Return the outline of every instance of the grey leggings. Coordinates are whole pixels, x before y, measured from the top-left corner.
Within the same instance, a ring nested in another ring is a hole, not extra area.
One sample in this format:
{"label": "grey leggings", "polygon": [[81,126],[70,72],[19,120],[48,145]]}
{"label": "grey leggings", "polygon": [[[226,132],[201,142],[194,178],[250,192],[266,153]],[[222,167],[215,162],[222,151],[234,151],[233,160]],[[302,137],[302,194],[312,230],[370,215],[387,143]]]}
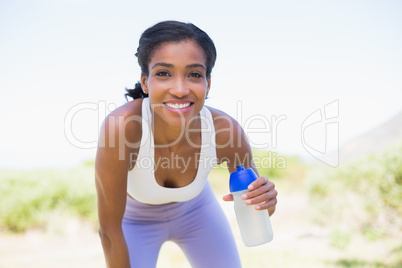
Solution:
{"label": "grey leggings", "polygon": [[230,227],[224,214],[219,205],[208,182],[201,193],[196,197],[188,201],[154,206],[141,203],[128,197],[127,203],[122,225],[125,238],[129,251],[131,266],[133,268],[139,267],[143,268],[154,267],[155,268],[160,248],[165,241],[173,241],[181,248],[188,259],[192,267],[206,267],[210,268],[219,267],[229,267],[234,268],[241,267],[240,260]]}

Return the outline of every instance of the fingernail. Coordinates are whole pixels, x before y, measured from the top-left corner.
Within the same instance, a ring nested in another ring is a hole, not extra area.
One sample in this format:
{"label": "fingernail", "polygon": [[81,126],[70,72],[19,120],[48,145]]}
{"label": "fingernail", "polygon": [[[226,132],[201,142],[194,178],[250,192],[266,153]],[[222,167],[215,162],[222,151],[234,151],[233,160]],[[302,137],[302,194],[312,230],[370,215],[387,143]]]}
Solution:
{"label": "fingernail", "polygon": [[248,205],[252,204],[251,203],[251,200],[247,200],[244,202]]}
{"label": "fingernail", "polygon": [[260,206],[255,206],[255,209],[260,210]]}
{"label": "fingernail", "polygon": [[248,187],[248,191],[249,189],[250,191],[254,189],[254,186],[253,185],[249,185]]}
{"label": "fingernail", "polygon": [[247,195],[245,194],[244,194],[240,197],[243,199],[247,199]]}

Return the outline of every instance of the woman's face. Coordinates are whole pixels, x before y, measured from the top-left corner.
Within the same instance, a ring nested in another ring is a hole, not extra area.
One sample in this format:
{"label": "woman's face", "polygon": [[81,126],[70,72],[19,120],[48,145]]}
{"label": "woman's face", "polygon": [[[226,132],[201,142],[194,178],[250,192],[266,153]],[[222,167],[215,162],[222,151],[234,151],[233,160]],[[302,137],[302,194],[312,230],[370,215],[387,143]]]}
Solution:
{"label": "woman's face", "polygon": [[198,115],[204,104],[205,98],[210,88],[210,79],[206,79],[206,63],[204,51],[197,43],[191,40],[187,40],[176,43],[172,42],[164,43],[157,47],[154,52],[149,63],[149,75],[142,74],[141,79],[142,87],[149,95],[151,107],[155,116],[163,120],[171,126],[181,126],[189,122],[194,116]]}

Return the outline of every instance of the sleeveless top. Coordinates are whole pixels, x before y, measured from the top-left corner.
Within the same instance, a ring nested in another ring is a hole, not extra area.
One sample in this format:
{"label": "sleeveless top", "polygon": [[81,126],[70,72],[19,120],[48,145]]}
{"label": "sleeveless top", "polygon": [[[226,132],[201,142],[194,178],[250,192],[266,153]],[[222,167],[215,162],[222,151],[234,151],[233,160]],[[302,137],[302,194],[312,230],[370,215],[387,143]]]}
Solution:
{"label": "sleeveless top", "polygon": [[[200,112],[201,124],[201,138],[202,142],[198,159],[196,176],[192,182],[184,187],[174,188],[169,188],[159,185],[155,178],[155,165],[159,168],[165,168],[162,163],[155,163],[154,152],[154,139],[152,131],[152,113],[149,102],[149,98],[144,98],[142,104],[142,134],[141,143],[134,168],[128,172],[128,176],[127,193],[136,200],[142,203],[148,204],[157,205],[175,202],[182,202],[187,201],[197,196],[202,190],[206,184],[208,175],[217,163],[215,140],[215,132],[212,115],[208,109],[204,106]],[[188,163],[187,159],[183,161]]]}

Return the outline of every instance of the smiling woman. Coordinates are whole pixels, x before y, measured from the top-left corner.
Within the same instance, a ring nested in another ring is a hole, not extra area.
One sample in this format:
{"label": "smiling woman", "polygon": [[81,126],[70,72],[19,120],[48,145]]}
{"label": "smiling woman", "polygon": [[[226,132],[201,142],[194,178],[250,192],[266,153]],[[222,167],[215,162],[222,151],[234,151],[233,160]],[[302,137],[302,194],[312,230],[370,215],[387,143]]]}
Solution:
{"label": "smiling woman", "polygon": [[[165,23],[159,23],[148,29],[142,34],[142,38],[140,40],[136,55],[143,75],[149,76],[149,67],[151,54],[155,49],[157,47],[164,43],[170,42],[171,43],[177,43],[184,40],[191,40],[195,41],[197,45],[201,47],[205,58],[201,64],[189,65],[189,69],[198,65],[203,68],[206,76],[209,79],[216,60],[217,54],[216,49],[213,42],[206,33],[191,23],[187,24],[183,24],[175,21],[170,21]],[[126,97],[131,97],[135,99],[141,97],[147,97],[148,95],[142,90],[140,81],[138,82],[133,89],[127,89]],[[170,63],[160,62],[157,64],[166,67],[173,67]],[[166,72],[161,74],[162,75],[168,74]],[[156,66],[152,66],[153,69]]]}
{"label": "smiling woman", "polygon": [[[241,263],[229,225],[212,191],[207,179],[210,172],[216,164],[227,162],[229,172],[236,171],[236,165],[241,164],[258,172],[252,161],[250,145],[240,125],[232,118],[221,111],[204,105],[211,85],[211,73],[216,57],[215,45],[208,35],[193,24],[174,21],[165,21],[152,26],[142,34],[137,52],[138,61],[142,71],[140,81],[133,90],[127,90],[126,97],[135,98],[108,115],[103,123],[99,138],[105,143],[99,144],[95,163],[100,235],[108,267],[155,267],[161,246],[166,241],[173,241],[181,247],[193,267],[240,267]],[[260,177],[249,185],[249,190],[243,197],[247,205],[259,205],[256,209],[272,214],[275,209],[277,193],[274,184],[264,177]],[[224,201],[234,201],[231,194],[224,196]]]}
{"label": "smiling woman", "polygon": [[205,98],[209,91],[210,87],[210,78],[206,76],[205,58],[203,50],[195,41],[187,40],[176,43],[172,42],[161,44],[153,54],[150,64],[150,70],[149,75],[142,73],[141,78],[141,84],[144,92],[149,94],[149,100],[150,104],[153,108],[155,125],[162,129],[167,127],[174,128],[181,130],[183,122],[187,123],[192,118],[197,115],[204,105]]}

